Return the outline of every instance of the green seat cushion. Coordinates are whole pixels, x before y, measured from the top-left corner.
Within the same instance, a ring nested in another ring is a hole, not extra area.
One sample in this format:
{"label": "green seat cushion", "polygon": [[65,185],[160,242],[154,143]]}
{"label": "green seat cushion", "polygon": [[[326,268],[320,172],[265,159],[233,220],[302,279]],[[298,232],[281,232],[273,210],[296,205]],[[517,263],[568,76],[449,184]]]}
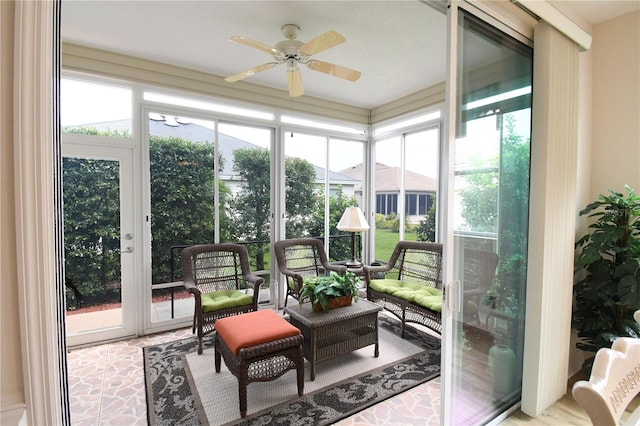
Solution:
{"label": "green seat cushion", "polygon": [[403,282],[399,280],[393,279],[375,279],[370,281],[370,286],[373,290],[389,294],[392,294],[393,291],[403,286]]}
{"label": "green seat cushion", "polygon": [[418,283],[392,279],[370,280],[370,286],[373,290],[389,294],[432,310],[437,312],[441,312],[442,306],[442,292],[437,288]]}
{"label": "green seat cushion", "polygon": [[417,294],[413,301],[416,305],[422,306],[436,312],[442,312],[442,296],[429,295],[421,294]]}
{"label": "green seat cushion", "polygon": [[201,297],[203,312],[210,312],[235,307],[250,305],[253,303],[253,297],[239,290],[222,290],[204,294]]}
{"label": "green seat cushion", "polygon": [[423,294],[433,296],[437,296],[442,297],[442,292],[441,290],[431,286],[425,285],[423,285],[418,291]]}

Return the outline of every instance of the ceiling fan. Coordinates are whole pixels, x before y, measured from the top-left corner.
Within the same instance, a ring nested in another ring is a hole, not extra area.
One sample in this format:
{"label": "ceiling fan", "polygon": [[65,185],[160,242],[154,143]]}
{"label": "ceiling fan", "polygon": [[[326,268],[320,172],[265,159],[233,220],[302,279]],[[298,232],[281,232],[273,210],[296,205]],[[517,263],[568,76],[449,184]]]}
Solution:
{"label": "ceiling fan", "polygon": [[298,65],[301,64],[313,70],[351,81],[355,81],[360,78],[361,72],[341,66],[310,58],[314,55],[346,41],[344,37],[335,31],[331,30],[305,43],[296,39],[300,28],[294,24],[286,24],[281,28],[286,39],[272,47],[260,42],[241,36],[232,36],[227,39],[264,51],[272,55],[275,61],[266,63],[225,78],[226,82],[235,82],[272,68],[283,63],[287,63],[287,74],[289,93],[291,97],[297,97],[304,94],[301,73]]}

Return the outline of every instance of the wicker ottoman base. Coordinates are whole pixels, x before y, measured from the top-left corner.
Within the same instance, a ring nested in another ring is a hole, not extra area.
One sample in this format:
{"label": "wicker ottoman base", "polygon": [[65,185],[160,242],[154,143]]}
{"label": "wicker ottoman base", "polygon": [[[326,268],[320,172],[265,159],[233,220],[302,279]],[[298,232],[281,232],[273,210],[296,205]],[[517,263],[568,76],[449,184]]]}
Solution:
{"label": "wicker ottoman base", "polygon": [[301,334],[276,340],[246,348],[240,349],[237,355],[231,350],[220,333],[216,333],[215,340],[215,369],[218,374],[221,368],[221,359],[225,360],[225,364],[232,374],[238,379],[239,387],[239,401],[241,417],[245,417],[247,412],[247,384],[254,382],[263,382],[275,380],[290,370],[296,370],[298,395],[302,397],[304,389],[304,358],[302,346],[304,338]]}

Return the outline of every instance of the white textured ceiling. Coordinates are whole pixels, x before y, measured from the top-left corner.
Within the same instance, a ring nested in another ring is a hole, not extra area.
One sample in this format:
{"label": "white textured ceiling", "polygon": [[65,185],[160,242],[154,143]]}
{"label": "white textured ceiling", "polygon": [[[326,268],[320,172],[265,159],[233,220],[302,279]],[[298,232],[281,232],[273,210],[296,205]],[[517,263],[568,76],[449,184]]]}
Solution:
{"label": "white textured ceiling", "polygon": [[[446,17],[431,7],[415,1],[150,1],[62,1],[62,40],[210,72],[225,77],[273,60],[268,53],[226,40],[228,36],[242,35],[272,46],[284,39],[281,29],[282,25],[292,23],[300,27],[299,41],[307,41],[331,29],[343,34],[346,42],[318,54],[315,58],[361,71],[363,76],[356,82],[350,82],[302,67],[302,78],[306,95],[367,108],[372,108],[442,81],[445,75]],[[285,90],[287,85],[285,64],[248,78],[244,81]]]}
{"label": "white textured ceiling", "polygon": [[[307,41],[331,29],[340,33],[346,38],[346,42],[318,54],[317,59],[360,70],[363,76],[356,82],[350,82],[302,67],[302,78],[306,95],[366,108],[373,108],[445,80],[446,19],[443,13],[419,1],[200,1],[90,1],[62,0],[62,40],[204,71],[224,77],[273,60],[267,53],[226,40],[229,35],[241,35],[272,46],[284,39],[281,28],[285,24],[296,24],[301,28],[298,40]],[[247,78],[246,82],[287,90],[286,69],[284,64]],[[605,10],[617,9],[611,5],[631,3],[623,1],[572,1],[571,5],[578,9],[582,6],[592,14],[605,3],[609,5]]]}
{"label": "white textured ceiling", "polygon": [[552,4],[562,11],[568,11],[576,14],[589,25],[597,24],[624,14],[632,12],[640,9],[640,0],[550,0]]}

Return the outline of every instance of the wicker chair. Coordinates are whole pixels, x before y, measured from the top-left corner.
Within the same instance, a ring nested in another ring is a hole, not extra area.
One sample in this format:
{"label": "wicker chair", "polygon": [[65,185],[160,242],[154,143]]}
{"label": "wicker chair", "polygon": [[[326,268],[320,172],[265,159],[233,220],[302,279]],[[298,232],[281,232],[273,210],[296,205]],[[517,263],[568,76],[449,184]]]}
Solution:
{"label": "wicker chair", "polygon": [[198,354],[202,354],[203,348],[203,337],[215,330],[214,324],[218,319],[248,312],[257,311],[259,290],[265,279],[251,273],[246,247],[239,244],[223,243],[225,244],[208,244],[191,246],[183,250],[181,254],[185,288],[193,295],[195,300],[194,319],[192,331],[197,332],[198,342]]}
{"label": "wicker chair", "polygon": [[287,286],[287,292],[285,298],[285,308],[287,304],[288,295],[297,299],[302,286],[304,277],[313,276],[321,276],[333,271],[343,274],[347,271],[347,266],[329,264],[325,251],[323,242],[321,240],[312,238],[299,238],[279,241],[274,244],[274,248],[280,272],[285,275]]}
{"label": "wicker chair", "polygon": [[466,302],[464,309],[464,315],[465,319],[475,320],[478,324],[480,322],[479,313],[479,308],[484,297],[494,283],[495,274],[499,259],[497,254],[493,252],[465,248],[464,251],[464,271],[463,278],[464,298]]}
{"label": "wicker chair", "polygon": [[442,244],[438,243],[410,241],[399,241],[396,246],[387,264],[380,266],[363,266],[365,280],[367,288],[367,299],[373,302],[379,302],[389,312],[395,315],[401,322],[401,335],[404,339],[405,331],[405,324],[409,322],[418,323],[430,328],[438,333],[442,333],[442,323],[440,310],[429,308],[414,302],[405,297],[378,290],[371,286],[377,282],[384,282],[388,279],[397,280],[411,284],[418,284],[423,287],[432,289],[439,294],[435,296],[441,309],[442,299]]}

